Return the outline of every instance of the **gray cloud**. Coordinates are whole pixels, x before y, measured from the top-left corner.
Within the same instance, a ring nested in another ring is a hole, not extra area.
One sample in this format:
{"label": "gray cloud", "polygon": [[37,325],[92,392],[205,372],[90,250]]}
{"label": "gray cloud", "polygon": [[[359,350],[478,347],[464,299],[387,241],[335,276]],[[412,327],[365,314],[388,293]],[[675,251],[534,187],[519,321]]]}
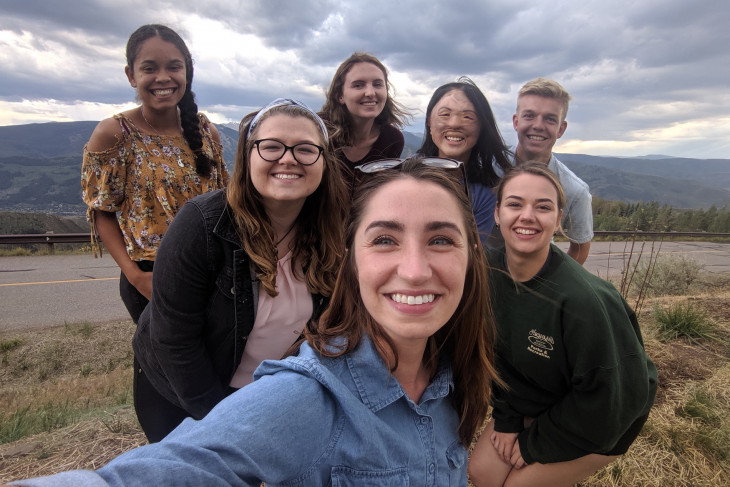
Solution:
{"label": "gray cloud", "polygon": [[[556,0],[551,2],[456,0],[452,2],[316,0],[304,2],[295,0],[128,1],[116,4],[98,0],[82,0],[69,4],[49,0],[42,2],[0,2],[0,31],[24,37],[22,41],[8,41],[12,36],[0,37],[0,60],[3,64],[0,102],[51,98],[69,103],[82,100],[100,103],[124,103],[134,97],[123,74],[123,51],[128,35],[142,23],[163,22],[176,29],[189,43],[197,62],[194,86],[200,106],[215,106],[235,120],[237,111],[261,105],[278,95],[296,96],[317,109],[336,66],[353,51],[363,50],[379,56],[392,72],[405,76],[411,83],[395,87],[423,105],[434,88],[463,74],[473,77],[488,95],[507,140],[513,137],[510,120],[519,86],[538,75],[558,79],[573,95],[566,138],[636,142],[637,134],[647,138],[678,124],[727,119],[730,108],[727,81],[730,76],[730,11],[723,0],[658,0],[605,2]],[[201,33],[193,15],[203,21],[214,21],[228,34],[220,51],[235,46],[235,55],[220,59],[204,44],[214,33]],[[728,138],[708,133],[704,149],[699,136],[666,144],[668,150],[683,146],[687,156],[694,150],[727,150]],[[422,118],[417,120],[414,130],[421,130]]]}

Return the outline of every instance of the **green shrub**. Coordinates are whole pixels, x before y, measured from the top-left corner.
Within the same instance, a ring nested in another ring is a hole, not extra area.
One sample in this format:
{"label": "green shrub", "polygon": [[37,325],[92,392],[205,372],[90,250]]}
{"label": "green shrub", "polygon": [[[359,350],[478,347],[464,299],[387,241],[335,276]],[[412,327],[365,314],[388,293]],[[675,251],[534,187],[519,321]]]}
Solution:
{"label": "green shrub", "polygon": [[686,402],[677,412],[681,416],[695,419],[708,426],[719,428],[722,424],[723,417],[722,408],[717,399],[707,391],[700,388],[694,391]]}
{"label": "green shrub", "polygon": [[48,432],[72,424],[78,420],[80,414],[65,401],[60,403],[47,402],[36,409],[28,407],[23,408],[5,417],[0,417],[0,444],[11,442],[30,435],[42,432]]}
{"label": "green shrub", "polygon": [[644,259],[637,265],[636,274],[632,282],[632,287],[638,291],[643,287],[644,293],[655,296],[674,295],[682,295],[687,294],[688,288],[697,280],[700,273],[704,268],[704,264],[683,255],[658,255],[654,262],[650,259]]}
{"label": "green shrub", "polygon": [[679,338],[700,339],[715,339],[715,325],[705,311],[689,302],[672,304],[667,308],[655,307],[655,318],[658,325],[658,339],[665,341]]}
{"label": "green shrub", "polygon": [[0,340],[0,353],[4,353],[12,350],[23,344],[22,339],[14,338],[15,339],[4,340]]}

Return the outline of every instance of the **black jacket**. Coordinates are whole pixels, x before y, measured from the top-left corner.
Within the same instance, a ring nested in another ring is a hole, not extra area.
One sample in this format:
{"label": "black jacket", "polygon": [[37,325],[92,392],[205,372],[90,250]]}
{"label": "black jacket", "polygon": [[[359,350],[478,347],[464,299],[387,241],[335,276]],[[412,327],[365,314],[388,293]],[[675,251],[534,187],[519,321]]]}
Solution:
{"label": "black jacket", "polygon": [[[140,317],[133,341],[135,357],[152,384],[166,399],[188,411],[193,418],[201,419],[221,400],[235,390],[228,385],[240,362],[248,336],[254,325],[258,284],[248,256],[241,247],[231,211],[227,204],[224,189],[194,197],[183,206],[166,233],[158,251],[154,267],[152,300]],[[329,301],[322,296],[313,294],[314,310],[312,319],[317,319]]]}

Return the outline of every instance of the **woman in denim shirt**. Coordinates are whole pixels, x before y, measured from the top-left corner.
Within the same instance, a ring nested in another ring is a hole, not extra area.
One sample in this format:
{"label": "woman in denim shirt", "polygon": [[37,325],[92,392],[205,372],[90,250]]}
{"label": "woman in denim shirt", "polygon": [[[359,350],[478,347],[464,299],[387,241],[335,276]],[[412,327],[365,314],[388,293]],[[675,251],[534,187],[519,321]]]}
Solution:
{"label": "woman in denim shirt", "polygon": [[253,372],[263,359],[280,359],[300,335],[307,321],[320,315],[333,288],[342,254],[346,199],[339,166],[328,148],[326,129],[318,116],[299,102],[279,98],[260,111],[243,118],[234,172],[227,190],[208,193],[185,204],[168,231],[159,250],[154,273],[153,300],[141,316],[133,344],[136,358],[134,395],[137,417],[150,442],[159,441],[187,417],[201,419],[223,398],[252,380]]}
{"label": "woman in denim shirt", "polygon": [[201,421],[186,420],[161,442],[129,451],[96,472],[78,471],[18,483],[22,485],[201,485],[268,486],[291,485],[466,486],[467,447],[486,413],[490,382],[496,378],[491,362],[495,333],[489,304],[485,257],[481,249],[468,198],[446,171],[424,165],[417,159],[410,159],[396,168],[368,175],[356,191],[346,235],[347,252],[329,306],[315,327],[308,329],[297,355],[278,361],[264,361],[255,374],[256,380],[221,402]]}

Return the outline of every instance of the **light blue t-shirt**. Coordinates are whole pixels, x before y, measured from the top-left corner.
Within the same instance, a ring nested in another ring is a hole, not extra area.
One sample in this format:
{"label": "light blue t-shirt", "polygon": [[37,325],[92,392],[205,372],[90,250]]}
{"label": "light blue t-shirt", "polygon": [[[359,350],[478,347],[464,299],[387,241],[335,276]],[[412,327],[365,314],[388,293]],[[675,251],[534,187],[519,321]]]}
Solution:
{"label": "light blue t-shirt", "polygon": [[355,351],[337,358],[321,357],[306,344],[302,345],[300,355],[279,361],[264,361],[255,373],[256,380],[223,400],[202,420],[187,419],[161,442],[141,447],[125,453],[97,471],[73,471],[12,484],[38,487],[82,485],[89,486],[171,485],[180,486],[259,486],[262,480],[269,486],[377,485],[382,486],[424,485],[431,486],[466,486],[467,452],[458,438],[458,416],[451,403],[453,380],[450,367],[443,362],[418,403],[411,401],[399,383],[389,372],[369,338],[365,337]]}

